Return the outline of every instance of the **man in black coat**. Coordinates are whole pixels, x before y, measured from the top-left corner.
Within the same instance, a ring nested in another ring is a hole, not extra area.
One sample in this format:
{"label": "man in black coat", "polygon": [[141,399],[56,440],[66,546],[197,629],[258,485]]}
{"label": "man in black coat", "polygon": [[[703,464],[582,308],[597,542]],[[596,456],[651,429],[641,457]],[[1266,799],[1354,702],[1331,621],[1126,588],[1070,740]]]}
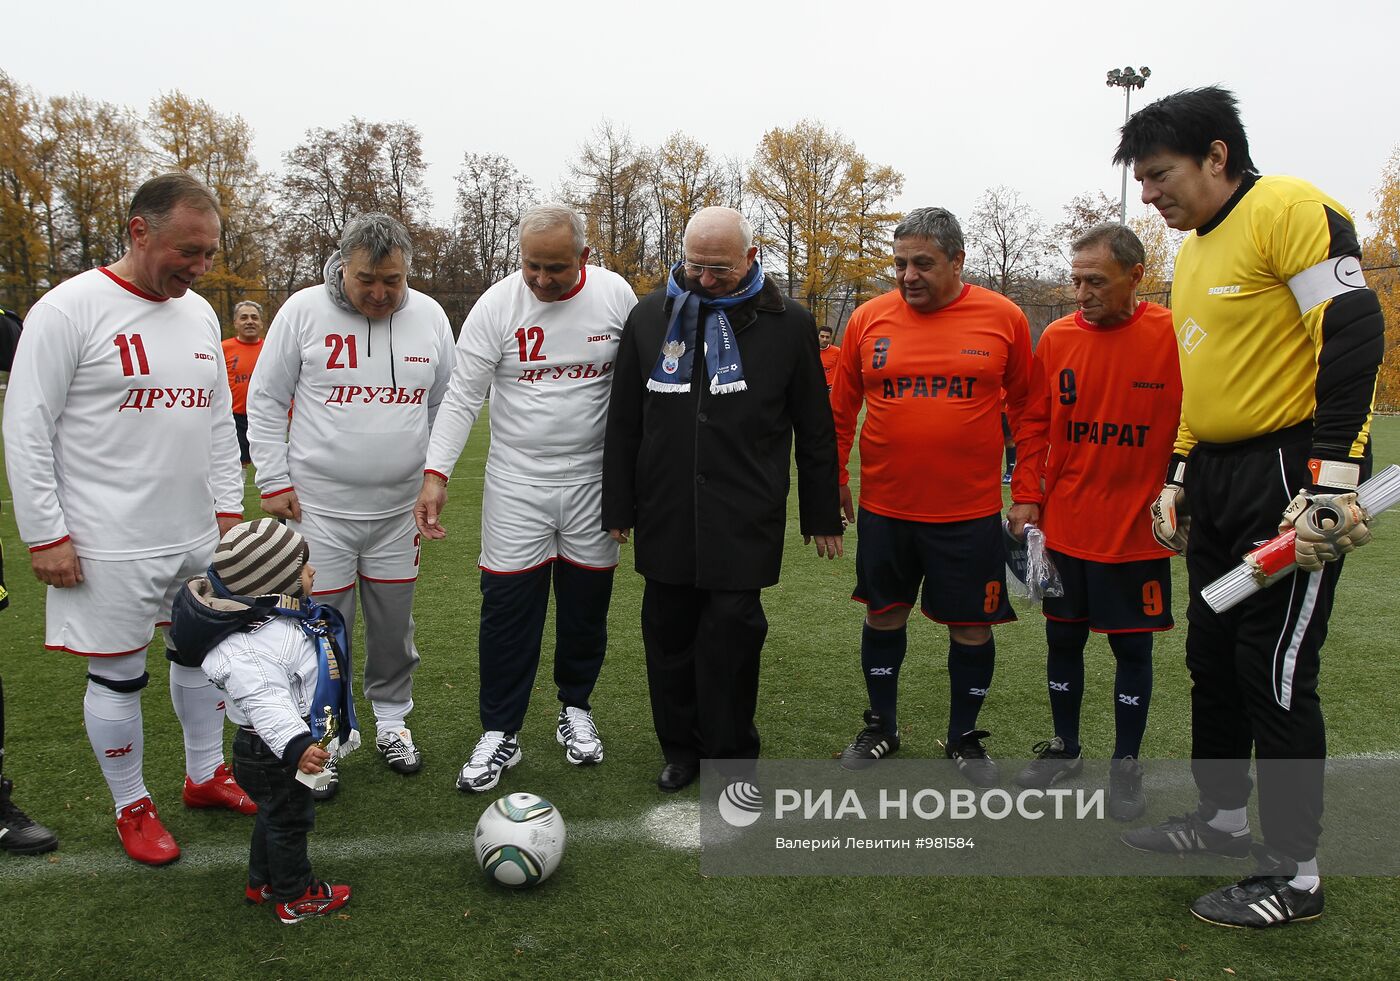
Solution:
{"label": "man in black coat", "polygon": [[843,553],[834,429],[812,316],[763,276],[749,223],[733,208],[706,208],[696,214],[684,233],[684,260],[671,270],[665,285],[641,301],[627,320],[615,367],[604,449],[603,526],[620,543],[636,528],[635,567],[645,578],[642,626],[654,723],[666,763],[657,782],[662,791],[676,791],[696,779],[700,758],[751,761],[759,755],[759,736],[754,724],[759,681],[759,658],[767,628],[759,591],[779,580],[794,441],[796,449],[801,532],[823,558]]}

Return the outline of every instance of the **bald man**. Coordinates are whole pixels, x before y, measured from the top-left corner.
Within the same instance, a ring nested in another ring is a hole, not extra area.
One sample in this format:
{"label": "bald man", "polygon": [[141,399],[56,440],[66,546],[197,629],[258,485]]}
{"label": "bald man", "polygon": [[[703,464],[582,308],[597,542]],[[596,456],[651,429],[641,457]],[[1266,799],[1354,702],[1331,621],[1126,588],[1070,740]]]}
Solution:
{"label": "bald man", "polygon": [[835,558],[842,549],[834,431],[813,318],[763,275],[749,222],[732,208],[705,208],[689,222],[684,237],[684,259],[671,270],[665,284],[640,302],[626,322],[614,373],[604,449],[603,523],[616,542],[627,542],[636,528],[635,569],[646,578],[641,621],[654,723],[666,763],[657,781],[660,790],[673,793],[696,779],[701,758],[738,761],[730,777],[745,776],[760,751],[755,718],[761,649],[768,630],[759,590],[778,581],[786,521],[789,463],[796,446],[801,531],[805,543],[815,539],[819,556]]}

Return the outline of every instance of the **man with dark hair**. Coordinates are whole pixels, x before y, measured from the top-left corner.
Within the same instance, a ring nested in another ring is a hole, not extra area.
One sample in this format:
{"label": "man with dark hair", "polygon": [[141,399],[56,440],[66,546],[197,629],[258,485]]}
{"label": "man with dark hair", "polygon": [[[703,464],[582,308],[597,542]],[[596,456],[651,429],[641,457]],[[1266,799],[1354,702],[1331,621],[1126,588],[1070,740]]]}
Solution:
{"label": "man with dark hair", "polygon": [[[1115,161],[1132,164],[1145,203],[1155,205],[1170,227],[1189,232],[1175,263],[1172,310],[1181,356],[1183,413],[1166,484],[1152,508],[1152,528],[1163,545],[1185,551],[1190,590],[1186,661],[1192,677],[1192,758],[1200,802],[1194,813],[1125,834],[1125,843],[1144,850],[1245,855],[1252,849],[1247,816],[1250,750],[1256,758],[1262,843],[1254,846],[1260,873],[1199,898],[1191,909],[1202,920],[1222,925],[1262,927],[1315,918],[1324,910],[1315,850],[1321,833],[1325,732],[1317,687],[1323,643],[1344,553],[1369,540],[1366,514],[1356,505],[1355,489],[1371,470],[1370,417],[1384,330],[1378,299],[1365,284],[1354,225],[1341,204],[1296,177],[1257,175],[1232,93],[1212,87],[1177,93],[1143,108],[1124,126]],[[1297,529],[1297,570],[1224,614],[1215,613],[1201,597],[1201,589],[1238,564],[1241,555],[1290,526]],[[1337,515],[1336,521],[1310,521],[1312,511]]]}
{"label": "man with dark hair", "polygon": [[[894,228],[896,289],[859,306],[850,320],[832,394],[841,476],[841,506],[858,528],[857,579],[853,598],[867,606],[861,641],[861,663],[870,703],[864,727],[842,754],[843,767],[861,769],[900,748],[896,714],[899,670],[907,647],[907,619],[922,587],[922,612],[949,629],[950,711],[944,753],[977,786],[995,786],[999,768],[986,752],[976,720],[993,678],[995,650],[991,626],[1016,619],[1006,595],[1001,522],[1002,390],[1014,423],[1028,394],[1032,340],[1025,314],[1005,296],[962,282],[963,238],[956,218],[943,208],[918,208]],[[862,405],[867,411],[860,432],[860,510],[856,516],[846,470]]]}
{"label": "man with dark hair", "polygon": [[521,270],[495,283],[472,308],[459,335],[452,383],[435,427],[416,510],[421,533],[434,540],[447,535],[439,520],[450,477],[488,393],[491,399],[490,440],[481,510],[479,661],[479,715],[482,731],[458,775],[457,787],[464,792],[488,792],[522,756],[519,738],[537,672],[552,583],[555,619],[554,682],[560,706],[554,734],[571,766],[601,764],[605,749],[593,717],[591,700],[606,654],[608,613],[619,549],[599,525],[604,424],[618,342],[637,295],[620,275],[588,263],[584,218],[572,208],[551,202],[530,208],[520,221]]}
{"label": "man with dark hair", "polygon": [[231,394],[234,419],[243,465],[248,465],[251,461],[247,432],[247,397],[248,385],[263,345],[262,307],[252,300],[243,300],[233,307],[233,336],[224,340],[222,345]]}
{"label": "man with dark hair", "polygon": [[833,343],[833,329],[828,326],[823,326],[818,329],[818,341],[820,354],[827,385],[828,393],[831,390],[835,372],[839,359],[841,348]]}
{"label": "man with dark hair", "polygon": [[636,528],[635,564],[646,580],[642,606],[642,629],[654,725],[666,764],[656,782],[662,792],[674,792],[695,781],[703,758],[721,760],[720,772],[732,781],[750,776],[761,745],[755,723],[761,653],[768,627],[759,593],[779,580],[794,444],[799,498],[799,522],[805,543],[815,539],[817,555],[834,558],[843,552],[832,423],[811,314],[780,293],[757,261],[751,224],[735,209],[709,206],[692,217],[683,235],[684,259],[671,268],[665,284],[640,302],[628,318],[615,369],[605,442],[602,522],[616,541],[625,543]]}
{"label": "man with dark hair", "polygon": [[1115,737],[1107,809],[1116,820],[1136,819],[1145,810],[1139,754],[1147,720],[1152,684],[1152,632],[1172,628],[1169,551],[1155,541],[1141,515],[1158,494],[1180,417],[1180,372],[1170,310],[1138,299],[1135,292],[1143,276],[1144,249],[1127,226],[1107,222],[1090,229],[1073,243],[1070,277],[1080,311],[1048,325],[1034,352],[1030,395],[1022,418],[1023,462],[1015,471],[1009,531],[1020,538],[1029,522],[1040,527],[1064,588],[1062,597],[1045,596],[1048,689],[1055,735],[1033,748],[1038,755],[1015,779],[1021,787],[1044,789],[1082,769],[1079,725],[1085,675],[1084,652],[1090,631],[1106,634],[1117,665],[1114,686]]}
{"label": "man with dark hair", "polygon": [[[4,690],[0,682],[0,849],[19,854],[40,854],[57,848],[58,840],[52,831],[29,818],[11,799],[13,783],[3,776],[4,754]],[[0,307],[0,371],[9,372],[22,329],[21,317]],[[0,545],[0,611],[9,607],[9,595],[5,587],[3,564],[3,545]]]}
{"label": "man with dark hair", "polygon": [[[29,545],[33,572],[49,587],[46,603],[46,647],[87,657],[86,729],[117,808],[117,832],[128,855],[141,862],[164,865],[181,852],[160,821],[144,781],[141,691],[147,683],[146,652],[155,624],[168,624],[172,600],[182,581],[206,567],[221,532],[240,521],[243,491],[217,315],[190,287],[210,268],[220,238],[217,202],[205,187],[182,173],[147,180],[133,197],[127,228],[131,244],[118,262],[71,278],[48,292],[30,311],[10,379],[4,414],[6,460],[20,535]],[[225,807],[246,814],[257,810],[231,776],[223,757],[223,699],[201,671],[171,661],[170,694],[184,733],[186,775],[183,798],[188,807]]]}
{"label": "man with dark hair", "polygon": [[[422,754],[405,722],[413,707],[413,674],[421,658],[414,642],[413,600],[419,568],[419,538],[412,513],[433,420],[447,387],[452,361],[452,337],[445,312],[435,300],[407,285],[413,247],[406,228],[390,215],[371,213],[352,218],[343,229],[339,248],[326,261],[323,284],[298,291],[281,307],[270,328],[248,389],[249,442],[264,511],[287,520],[307,540],[319,577],[315,597],[339,609],[353,630],[357,588],[365,619],[363,691],[374,709],[377,751],[393,771],[407,775],[421,770]],[[333,780],[314,794],[324,800],[338,792],[339,770],[332,759]],[[286,419],[294,399],[296,406],[289,429]]]}

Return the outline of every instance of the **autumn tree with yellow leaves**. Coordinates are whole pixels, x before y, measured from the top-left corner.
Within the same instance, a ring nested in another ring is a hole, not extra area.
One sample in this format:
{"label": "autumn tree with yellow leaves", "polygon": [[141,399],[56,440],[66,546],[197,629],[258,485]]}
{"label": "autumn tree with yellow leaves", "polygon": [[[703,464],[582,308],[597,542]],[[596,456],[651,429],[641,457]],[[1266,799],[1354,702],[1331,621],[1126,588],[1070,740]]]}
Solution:
{"label": "autumn tree with yellow leaves", "polygon": [[765,132],[751,161],[746,186],[752,199],[766,268],[786,275],[786,294],[803,300],[819,323],[826,323],[834,298],[855,304],[884,287],[880,281],[889,268],[889,236],[900,215],[891,210],[891,199],[903,189],[903,177],[891,167],[871,164],[848,139],[814,121],[804,120],[789,129],[778,127]]}
{"label": "autumn tree with yellow leaves", "polygon": [[1379,406],[1393,410],[1400,409],[1400,147],[1396,147],[1387,162],[1376,190],[1376,205],[1366,216],[1376,229],[1363,243],[1363,261],[1367,282],[1379,297],[1385,320],[1385,352],[1378,376],[1377,399]]}

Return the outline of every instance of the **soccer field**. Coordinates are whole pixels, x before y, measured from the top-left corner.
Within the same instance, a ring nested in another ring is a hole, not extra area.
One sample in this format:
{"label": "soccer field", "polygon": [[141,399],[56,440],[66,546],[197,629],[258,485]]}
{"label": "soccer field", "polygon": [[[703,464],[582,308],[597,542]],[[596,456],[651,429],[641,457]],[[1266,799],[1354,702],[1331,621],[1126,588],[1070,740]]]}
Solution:
{"label": "soccer field", "polygon": [[[702,877],[696,840],[697,786],[668,797],[653,785],[661,762],[651,725],[638,623],[641,587],[625,548],[610,615],[611,646],[593,704],[608,756],[600,768],[571,768],[555,742],[549,642],[521,743],[525,758],[491,794],[470,797],[455,790],[456,773],[477,735],[478,514],[487,425],[482,421],[450,485],[446,541],[425,544],[416,610],[421,663],[410,724],[426,758],[422,773],[405,779],[387,770],[369,745],[346,760],[339,798],[320,807],[310,852],[318,875],[353,885],[354,901],[339,915],[289,928],[242,900],[250,819],[180,805],[184,751],[167,693],[166,661],[154,653],[145,700],[147,784],[184,856],[174,865],[151,869],[126,860],[115,837],[110,799],[82,727],[83,662],[42,650],[43,590],[30,575],[8,502],[1,525],[13,602],[0,619],[0,670],[6,692],[7,766],[18,804],[61,837],[60,851],[37,859],[0,854],[0,978],[357,977],[550,978],[1392,978],[1400,975],[1400,881],[1325,875],[1327,913],[1320,921],[1261,932],[1219,929],[1192,919],[1187,905],[1221,878]],[[758,721],[768,759],[823,759],[839,751],[857,731],[865,702],[858,655],[862,608],[852,602],[854,534],[841,561],[820,561],[800,544],[793,506],[782,583],[763,594],[770,621]],[[1374,543],[1348,561],[1324,654],[1321,689],[1332,754],[1400,755],[1395,708],[1400,678],[1400,515],[1378,520]],[[471,857],[470,836],[478,815],[498,794],[525,789],[553,800],[568,821],[569,848],[560,871],[538,889],[516,893],[488,884]],[[994,758],[1026,757],[1031,744],[1050,735],[1041,616],[1019,603],[1020,622],[997,629],[998,672],[982,718]],[[936,757],[946,714],[946,632],[916,616],[901,680],[902,758]],[[1176,630],[1158,637],[1153,705],[1143,756],[1183,758],[1189,751],[1188,681],[1183,661],[1185,571],[1177,561]],[[1111,654],[1098,637],[1086,657],[1085,756],[1106,757],[1111,747]],[[1400,418],[1376,423],[1376,466],[1400,461]],[[1147,817],[1158,820],[1192,803],[1153,797]],[[250,482],[248,516],[259,514]]]}

